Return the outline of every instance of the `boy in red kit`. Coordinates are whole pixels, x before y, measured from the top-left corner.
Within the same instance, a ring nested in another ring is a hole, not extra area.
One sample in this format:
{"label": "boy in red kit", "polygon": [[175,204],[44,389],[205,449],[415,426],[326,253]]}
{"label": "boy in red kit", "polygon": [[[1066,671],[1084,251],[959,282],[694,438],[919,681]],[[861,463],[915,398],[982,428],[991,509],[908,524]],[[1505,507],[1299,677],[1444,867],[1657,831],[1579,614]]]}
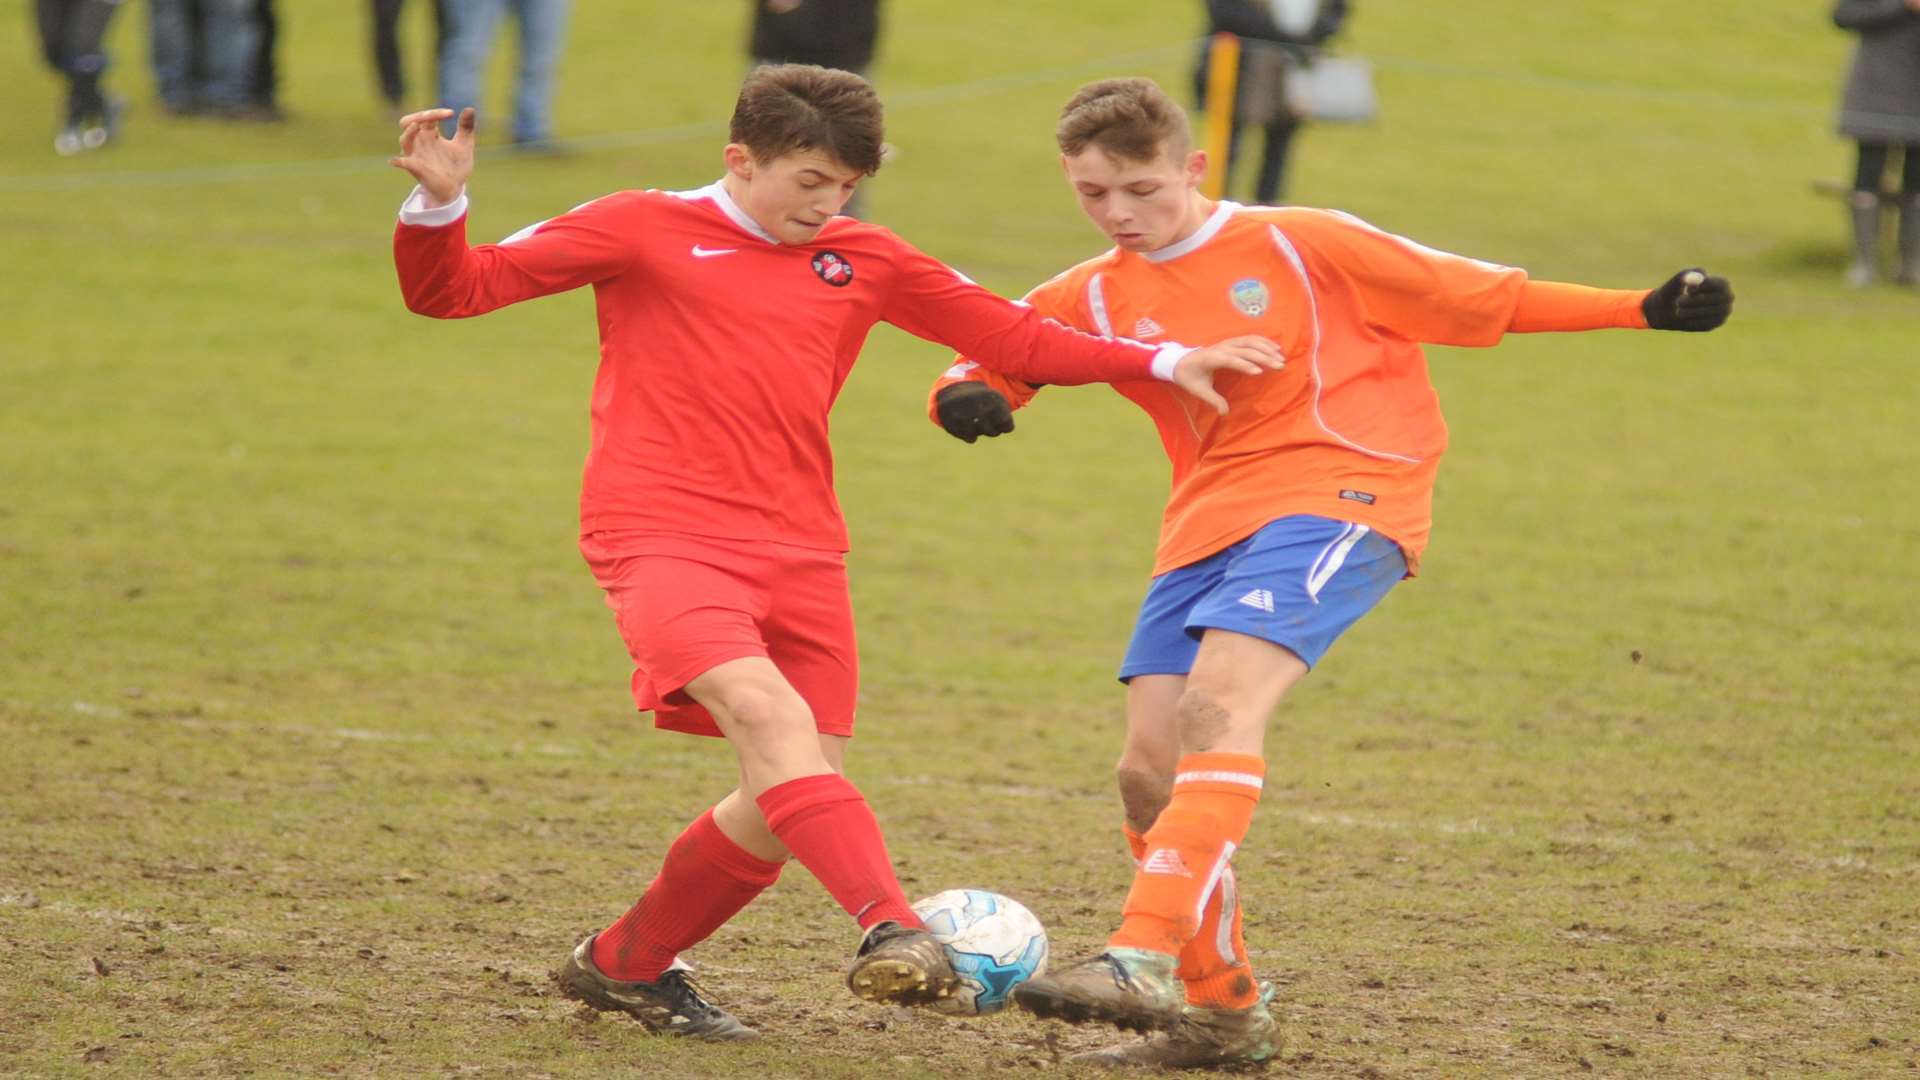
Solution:
{"label": "boy in red kit", "polygon": [[[1127,736],[1117,773],[1135,878],[1105,952],[1022,984],[1014,1001],[1034,1014],[1162,1032],[1073,1059],[1108,1066],[1214,1067],[1256,1064],[1277,1054],[1280,1037],[1247,956],[1232,858],[1249,827],[1264,783],[1264,736],[1268,716],[1340,635],[1416,569],[1430,530],[1432,486],[1447,437],[1420,343],[1491,346],[1506,333],[1620,328],[1709,331],[1727,320],[1733,298],[1726,280],[1684,270],[1657,289],[1613,290],[1532,280],[1521,270],[1439,252],[1334,211],[1212,203],[1197,192],[1208,162],[1192,147],[1182,111],[1150,80],[1120,78],[1087,85],[1066,106],[1056,133],[1067,177],[1085,212],[1116,246],[1039,286],[1026,298],[1042,314],[1096,333],[1206,341],[1246,332],[1270,334],[1294,361],[1284,375],[1221,384],[1234,410],[1216,416],[1149,382],[1115,385],[1154,419],[1173,470],[1153,577],[1119,675],[1127,685]],[[1033,400],[1037,386],[962,360],[936,383],[931,411],[946,430],[967,441],[1012,430],[1011,409]]]}
{"label": "boy in red kit", "polygon": [[875,1001],[922,1005],[952,993],[956,981],[942,950],[914,917],[896,879],[872,810],[839,770],[854,720],[857,667],[844,561],[848,537],[832,490],[828,411],[873,323],[883,320],[955,348],[1020,380],[1055,382],[1167,379],[1217,408],[1213,371],[1255,375],[1283,363],[1271,341],[1245,336],[1204,350],[1100,338],[1070,330],[983,289],[880,227],[836,216],[861,179],[880,167],[881,105],[866,81],[845,72],[788,64],[750,74],[736,102],[722,179],[697,191],[620,191],[518,232],[498,245],[468,246],[464,226],[474,133],[472,110],[462,113],[452,140],[438,134],[448,109],[404,117],[397,165],[419,181],[402,208],[393,243],[402,290],[410,310],[442,318],[470,317],[519,301],[592,284],[602,338],[581,504],[581,550],[605,592],[634,662],[633,697],[665,729],[727,738],[739,758],[739,784],[678,837],[640,902],[610,927],[578,944],[560,972],[564,991],[596,1008],[629,1012],[656,1032],[710,1039],[751,1038],[754,1032],[697,993],[678,958],[770,886],[793,854],[865,931],[846,981],[856,995]]}

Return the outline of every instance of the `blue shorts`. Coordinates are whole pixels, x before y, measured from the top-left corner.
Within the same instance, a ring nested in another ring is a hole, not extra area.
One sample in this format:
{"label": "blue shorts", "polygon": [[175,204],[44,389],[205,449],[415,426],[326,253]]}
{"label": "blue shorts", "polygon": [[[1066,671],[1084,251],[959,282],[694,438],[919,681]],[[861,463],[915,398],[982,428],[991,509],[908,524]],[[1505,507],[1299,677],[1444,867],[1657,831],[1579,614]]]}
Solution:
{"label": "blue shorts", "polygon": [[1123,683],[1140,674],[1186,674],[1191,670],[1203,631],[1214,627],[1260,638],[1288,649],[1312,668],[1342,632],[1375,606],[1406,573],[1406,562],[1398,545],[1368,527],[1316,516],[1294,515],[1272,521],[1251,536],[1207,558],[1155,577],[1146,594],[1119,676]]}

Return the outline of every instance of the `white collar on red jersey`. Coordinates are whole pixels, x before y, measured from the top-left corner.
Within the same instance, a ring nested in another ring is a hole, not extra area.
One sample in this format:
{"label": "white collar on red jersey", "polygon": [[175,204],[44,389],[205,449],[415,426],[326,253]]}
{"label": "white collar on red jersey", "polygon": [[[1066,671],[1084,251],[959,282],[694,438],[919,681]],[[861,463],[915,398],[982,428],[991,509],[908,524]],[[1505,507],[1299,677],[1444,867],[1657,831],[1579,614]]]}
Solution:
{"label": "white collar on red jersey", "polygon": [[762,227],[735,202],[725,190],[720,180],[705,187],[687,191],[674,191],[666,193],[684,200],[711,199],[720,210],[738,226],[752,235],[769,243],[778,245],[780,241]]}
{"label": "white collar on red jersey", "polygon": [[1139,253],[1150,262],[1159,263],[1174,259],[1198,249],[1214,236],[1234,213],[1240,209],[1240,204],[1222,200],[1217,203],[1214,211],[1198,230],[1185,239],[1156,250]]}

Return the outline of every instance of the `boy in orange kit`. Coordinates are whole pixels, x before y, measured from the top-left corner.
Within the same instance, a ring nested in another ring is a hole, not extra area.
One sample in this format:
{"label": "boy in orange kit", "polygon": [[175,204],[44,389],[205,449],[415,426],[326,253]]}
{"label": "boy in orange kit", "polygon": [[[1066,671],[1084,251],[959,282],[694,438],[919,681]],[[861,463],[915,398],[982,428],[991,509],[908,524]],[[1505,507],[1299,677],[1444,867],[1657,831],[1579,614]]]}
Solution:
{"label": "boy in orange kit", "polygon": [[[1094,1064],[1204,1067],[1264,1061],[1277,1053],[1280,1037],[1246,956],[1231,858],[1246,834],[1263,785],[1266,718],[1339,635],[1416,569],[1430,530],[1431,491],[1447,435],[1420,344],[1493,346],[1505,333],[1627,328],[1711,331],[1729,317],[1733,293],[1724,279],[1684,270],[1655,290],[1609,290],[1529,280],[1524,271],[1435,251],[1336,211],[1212,203],[1197,191],[1207,166],[1178,107],[1148,79],[1114,79],[1087,85],[1066,105],[1057,133],[1065,170],[1086,214],[1117,246],[1039,286],[1026,298],[1041,314],[1104,336],[1199,341],[1259,332],[1280,343],[1289,361],[1285,374],[1218,381],[1233,410],[1217,416],[1178,392],[1140,381],[1114,384],[1153,418],[1174,470],[1154,572],[1119,678],[1127,684],[1128,735],[1117,773],[1136,874],[1117,929],[1101,956],[1032,980],[1014,992],[1018,1005],[1039,1015],[1161,1033],[1079,1057]],[[963,357],[935,386],[931,412],[948,432],[967,441],[1012,431],[1011,410],[1032,400],[1038,385],[990,372]]]}

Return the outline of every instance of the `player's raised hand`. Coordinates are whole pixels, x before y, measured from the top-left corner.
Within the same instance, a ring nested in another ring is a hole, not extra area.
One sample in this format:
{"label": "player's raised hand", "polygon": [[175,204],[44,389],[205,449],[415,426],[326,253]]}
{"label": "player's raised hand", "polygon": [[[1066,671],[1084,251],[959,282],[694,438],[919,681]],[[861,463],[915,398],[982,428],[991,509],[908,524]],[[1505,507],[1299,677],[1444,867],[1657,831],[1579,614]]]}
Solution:
{"label": "player's raised hand", "polygon": [[955,383],[942,388],[935,396],[936,414],[942,426],[949,434],[970,444],[981,436],[996,437],[1014,430],[1012,411],[1007,399],[997,390],[982,383],[968,381]]}
{"label": "player's raised hand", "polygon": [[1267,338],[1249,335],[1232,338],[1188,353],[1176,365],[1173,382],[1222,414],[1228,411],[1228,403],[1213,387],[1214,372],[1228,371],[1251,375],[1283,369],[1286,361],[1278,345]]}
{"label": "player's raised hand", "polygon": [[427,193],[434,205],[446,205],[458,198],[473,170],[475,131],[475,112],[471,107],[461,111],[453,139],[442,138],[439,125],[454,114],[451,109],[437,108],[408,114],[400,119],[400,155],[390,159],[390,164],[410,173]]}
{"label": "player's raised hand", "polygon": [[1730,316],[1734,298],[1730,283],[1726,278],[1708,275],[1703,269],[1693,268],[1679,272],[1648,295],[1641,306],[1651,329],[1693,332],[1711,331],[1724,324]]}

